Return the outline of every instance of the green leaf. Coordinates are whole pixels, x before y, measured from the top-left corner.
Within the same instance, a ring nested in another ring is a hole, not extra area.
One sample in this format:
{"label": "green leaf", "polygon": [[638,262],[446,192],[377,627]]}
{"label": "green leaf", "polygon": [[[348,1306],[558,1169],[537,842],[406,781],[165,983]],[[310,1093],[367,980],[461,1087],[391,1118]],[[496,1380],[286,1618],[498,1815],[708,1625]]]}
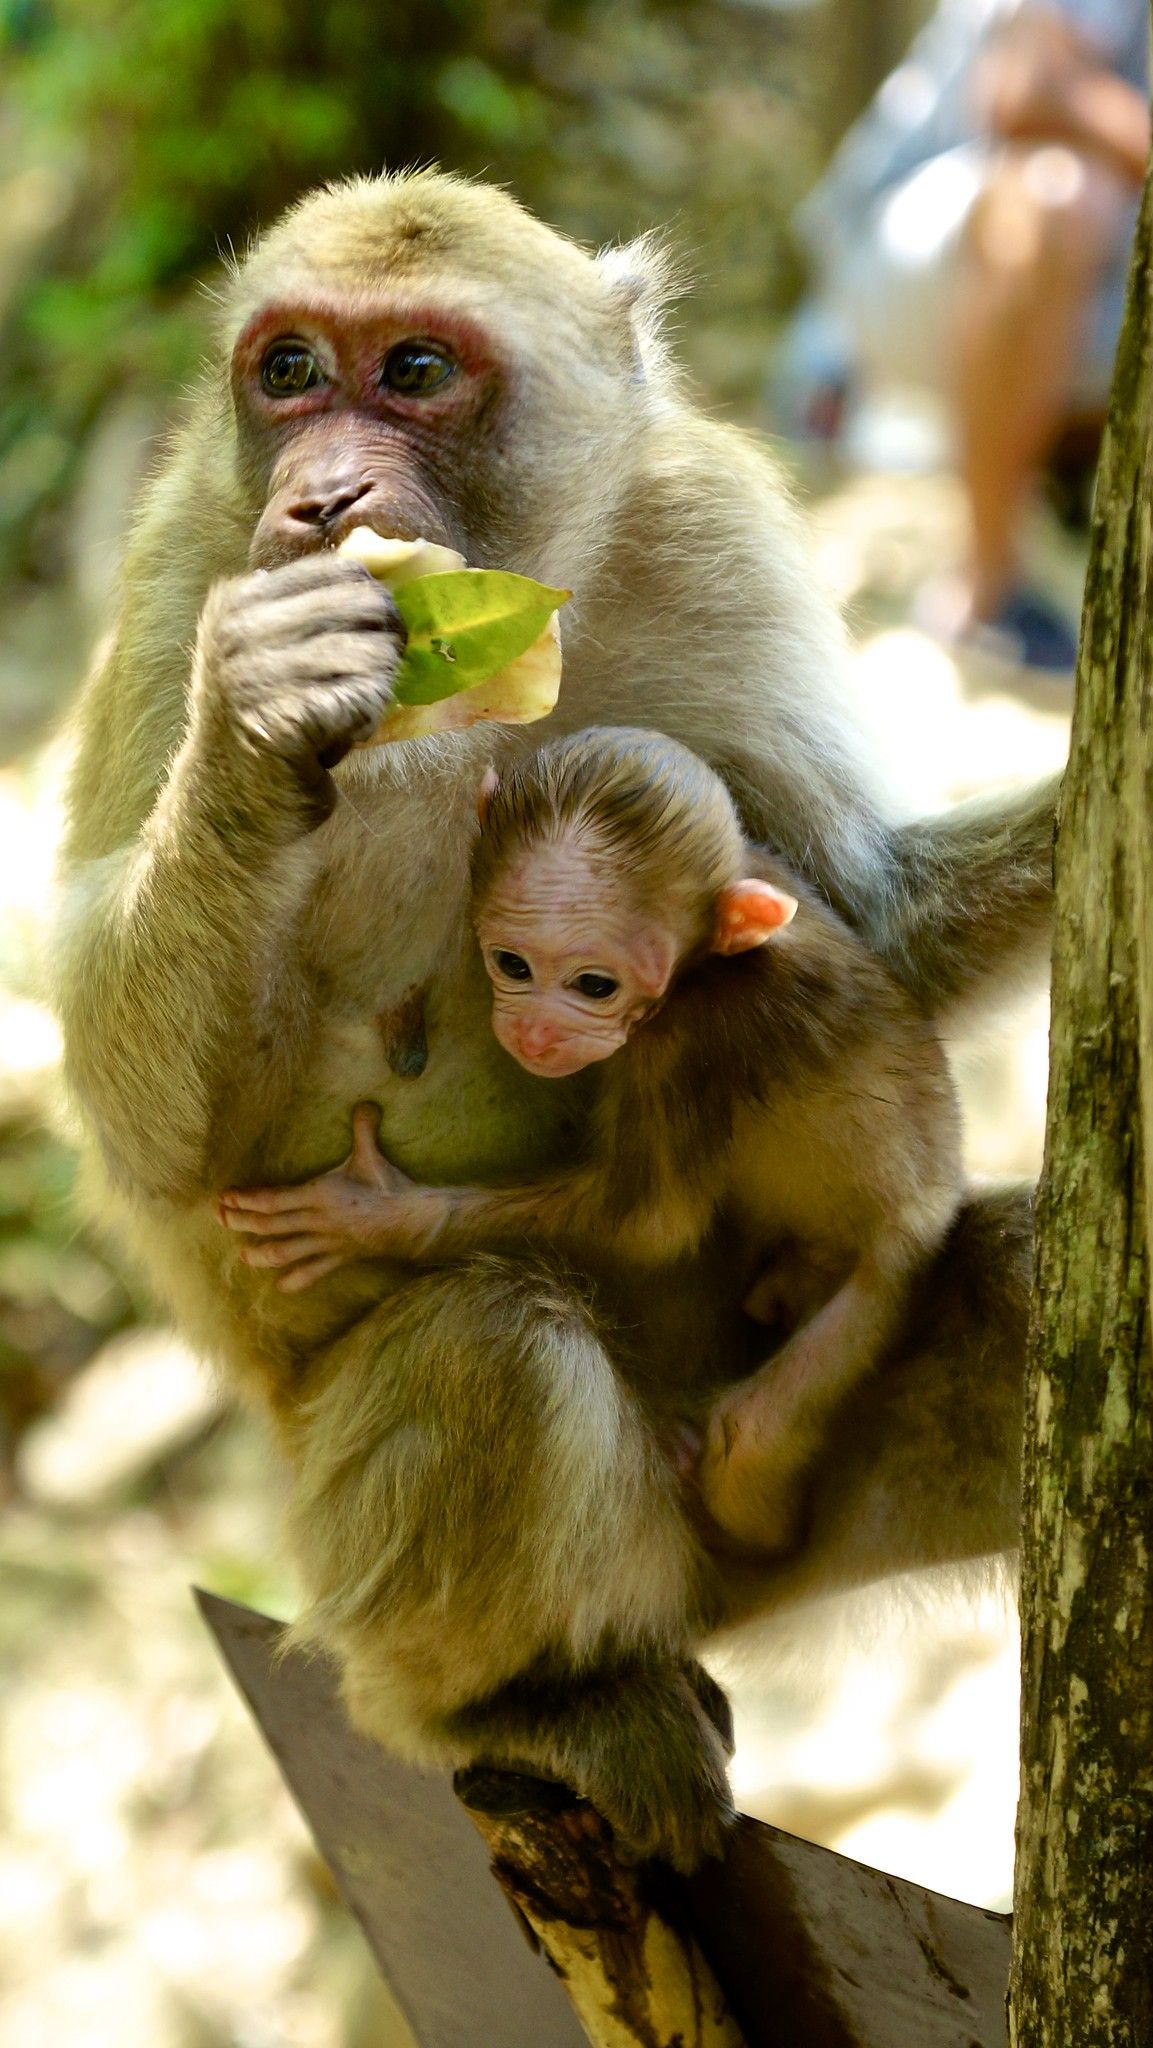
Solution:
{"label": "green leaf", "polygon": [[549,587],[510,572],[465,569],[418,578],[403,584],[392,594],[409,638],[394,684],[395,701],[409,706],[436,702],[483,683],[526,651],[543,632],[552,614],[572,595],[569,591]]}

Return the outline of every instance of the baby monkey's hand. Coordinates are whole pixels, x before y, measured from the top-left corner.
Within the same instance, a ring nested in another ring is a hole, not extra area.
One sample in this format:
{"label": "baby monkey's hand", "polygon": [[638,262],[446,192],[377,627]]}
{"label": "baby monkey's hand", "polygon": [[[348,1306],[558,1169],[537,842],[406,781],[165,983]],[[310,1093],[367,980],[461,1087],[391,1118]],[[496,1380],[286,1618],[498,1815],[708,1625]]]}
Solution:
{"label": "baby monkey's hand", "polygon": [[441,1191],[412,1182],[382,1154],[378,1140],[380,1111],[374,1104],[361,1103],[353,1111],[353,1148],[342,1166],[306,1182],[289,1186],[225,1190],[220,1199],[218,1218],[226,1228],[244,1235],[239,1255],[248,1266],[282,1269],[276,1285],[284,1292],[302,1291],[343,1264],[375,1255],[412,1260],[427,1251],[443,1221],[447,1205]]}

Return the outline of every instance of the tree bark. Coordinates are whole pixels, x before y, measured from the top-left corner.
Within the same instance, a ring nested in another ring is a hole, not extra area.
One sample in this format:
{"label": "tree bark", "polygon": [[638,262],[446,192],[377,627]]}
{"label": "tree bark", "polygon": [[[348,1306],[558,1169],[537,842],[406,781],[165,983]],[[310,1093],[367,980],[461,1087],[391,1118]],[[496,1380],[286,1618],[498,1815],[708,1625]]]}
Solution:
{"label": "tree bark", "polygon": [[1047,1146],[1039,1198],[1026,1431],[1022,1606],[1023,1642],[1022,1769],[1010,2031],[1016,2048],[1150,2048],[1153,2038],[1153,1395],[1148,1297],[1153,1223],[1153,605],[1151,526],[1153,493],[1153,184],[1146,183],[1093,517],[1071,750],[1056,847],[1057,911]]}

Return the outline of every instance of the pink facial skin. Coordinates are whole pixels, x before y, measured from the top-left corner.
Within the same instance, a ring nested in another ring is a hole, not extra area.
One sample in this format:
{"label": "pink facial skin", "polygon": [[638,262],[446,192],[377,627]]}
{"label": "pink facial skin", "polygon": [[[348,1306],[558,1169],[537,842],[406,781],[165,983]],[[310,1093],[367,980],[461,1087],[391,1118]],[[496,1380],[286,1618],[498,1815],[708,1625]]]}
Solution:
{"label": "pink facial skin", "polygon": [[591,859],[587,848],[571,838],[532,847],[511,862],[484,903],[475,925],[493,990],[493,1028],[498,1041],[528,1072],[547,1079],[562,1079],[612,1055],[666,991],[679,955],[674,934],[640,917],[603,859]]}

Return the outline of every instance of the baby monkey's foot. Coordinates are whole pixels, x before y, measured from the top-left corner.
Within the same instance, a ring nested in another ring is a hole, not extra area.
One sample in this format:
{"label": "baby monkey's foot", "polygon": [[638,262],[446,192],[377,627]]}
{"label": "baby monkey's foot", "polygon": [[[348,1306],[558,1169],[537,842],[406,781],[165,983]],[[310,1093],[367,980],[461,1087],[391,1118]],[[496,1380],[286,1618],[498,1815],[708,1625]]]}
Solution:
{"label": "baby monkey's foot", "polygon": [[684,1420],[665,1436],[662,1443],[679,1482],[684,1513],[705,1550],[721,1558],[745,1558],[751,1553],[759,1560],[776,1549],[790,1547],[791,1541],[787,1527],[781,1530],[778,1541],[771,1540],[776,1528],[765,1505],[758,1500],[754,1509],[754,1528],[752,1536],[745,1533],[746,1519],[738,1509],[729,1508],[725,1489],[726,1513],[732,1517],[722,1523],[705,1491],[707,1444],[704,1426]]}
{"label": "baby monkey's foot", "polygon": [[804,1485],[785,1433],[771,1427],[765,1388],[758,1377],[723,1396],[711,1409],[694,1483],[705,1514],[720,1534],[713,1546],[763,1557],[784,1555],[795,1548],[801,1531]]}
{"label": "baby monkey's foot", "polygon": [[743,1304],[745,1315],[771,1332],[772,1348],[784,1343],[801,1325],[808,1321],[831,1296],[843,1275],[840,1266],[805,1254],[802,1249],[790,1245],[787,1253],[775,1257],[760,1273],[746,1294]]}

